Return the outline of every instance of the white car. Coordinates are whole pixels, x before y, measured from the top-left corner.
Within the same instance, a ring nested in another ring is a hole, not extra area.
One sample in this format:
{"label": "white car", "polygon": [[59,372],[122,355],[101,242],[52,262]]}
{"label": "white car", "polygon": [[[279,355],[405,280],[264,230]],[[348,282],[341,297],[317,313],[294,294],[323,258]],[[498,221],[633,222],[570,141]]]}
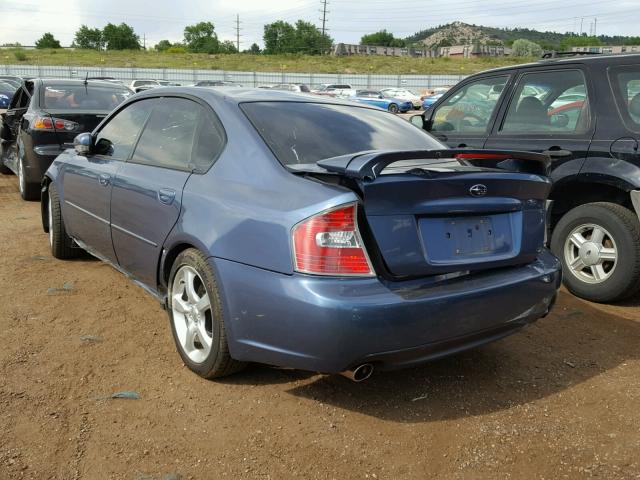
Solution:
{"label": "white car", "polygon": [[314,86],[311,90],[311,93],[328,96],[337,97],[350,97],[356,95],[356,90],[351,85],[347,84],[322,84]]}
{"label": "white car", "polygon": [[388,88],[380,91],[386,95],[395,98],[410,101],[415,109],[420,109],[422,105],[422,98],[417,94],[411,90],[403,88]]}

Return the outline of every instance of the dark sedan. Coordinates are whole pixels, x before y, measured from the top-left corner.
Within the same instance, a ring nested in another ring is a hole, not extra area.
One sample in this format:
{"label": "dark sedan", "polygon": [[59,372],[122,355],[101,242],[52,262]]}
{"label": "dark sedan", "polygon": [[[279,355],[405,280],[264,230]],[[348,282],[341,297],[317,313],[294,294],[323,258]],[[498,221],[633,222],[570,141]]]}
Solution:
{"label": "dark sedan", "polygon": [[56,156],[60,154],[78,133],[92,129],[106,117],[109,113],[133,92],[124,86],[109,82],[76,80],[36,79],[25,81],[15,94],[6,112],[1,114],[0,135],[2,140],[0,156],[1,173],[12,171],[18,176],[20,193],[25,200],[39,200],[40,185],[44,173]]}
{"label": "dark sedan", "polygon": [[[71,258],[83,248],[123,272],[166,305],[177,348],[186,366],[208,379],[236,372],[248,361],[326,372],[345,372],[356,381],[366,379],[373,370],[412,365],[501,338],[544,316],[553,304],[560,281],[559,263],[544,246],[548,156],[519,152],[450,150],[425,132],[387,112],[357,104],[269,90],[186,88],[152,89],[130,98],[92,132],[78,135],[74,147],[58,157],[46,173],[42,194],[43,223],[54,257]],[[467,159],[501,160],[495,168],[474,167]]]}

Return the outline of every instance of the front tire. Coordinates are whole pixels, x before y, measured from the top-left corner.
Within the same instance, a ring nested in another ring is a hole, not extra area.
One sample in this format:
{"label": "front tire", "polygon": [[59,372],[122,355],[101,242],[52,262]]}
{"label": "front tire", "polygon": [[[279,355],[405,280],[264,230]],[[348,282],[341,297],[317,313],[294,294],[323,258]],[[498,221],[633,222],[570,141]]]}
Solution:
{"label": "front tire", "polygon": [[79,255],[79,250],[72,247],[73,240],[67,235],[61,211],[59,196],[55,186],[51,183],[48,188],[48,202],[47,206],[48,228],[48,237],[51,250],[53,256],[58,259],[70,259],[75,258]]}
{"label": "front tire", "polygon": [[388,110],[390,113],[397,114],[399,110],[399,109],[398,105],[392,103],[388,106]]}
{"label": "front tire", "polygon": [[560,219],[553,232],[551,242],[551,250],[562,261],[564,285],[575,295],[596,302],[611,302],[624,299],[636,293],[640,287],[640,223],[635,213],[626,208],[616,204],[604,202],[597,202],[579,206],[569,211]]}
{"label": "front tire", "polygon": [[192,248],[180,253],[173,264],[170,275],[168,302],[168,311],[173,337],[182,360],[188,368],[204,378],[211,379],[226,376],[237,372],[244,368],[245,364],[232,359],[229,352],[226,329],[220,296],[214,274],[205,257],[200,251]]}

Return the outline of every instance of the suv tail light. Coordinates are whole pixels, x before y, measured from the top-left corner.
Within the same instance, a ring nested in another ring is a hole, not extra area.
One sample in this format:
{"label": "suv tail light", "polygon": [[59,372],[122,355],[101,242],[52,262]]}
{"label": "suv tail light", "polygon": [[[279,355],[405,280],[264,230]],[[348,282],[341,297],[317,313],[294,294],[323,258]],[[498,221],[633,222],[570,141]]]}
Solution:
{"label": "suv tail light", "polygon": [[302,273],[322,275],[351,276],[376,276],[362,241],[357,225],[357,203],[352,203],[322,212],[301,222],[294,227],[292,233],[295,270]]}
{"label": "suv tail light", "polygon": [[46,116],[39,116],[34,119],[32,128],[38,130],[50,130],[48,131],[59,130],[74,131],[78,127],[78,123],[67,120]]}

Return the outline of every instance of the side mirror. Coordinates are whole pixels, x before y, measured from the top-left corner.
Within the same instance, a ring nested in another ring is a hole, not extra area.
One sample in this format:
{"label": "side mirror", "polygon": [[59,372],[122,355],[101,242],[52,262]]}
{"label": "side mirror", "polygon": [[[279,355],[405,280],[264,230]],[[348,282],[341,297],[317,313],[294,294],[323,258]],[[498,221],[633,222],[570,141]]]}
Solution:
{"label": "side mirror", "polygon": [[424,120],[422,115],[421,114],[417,114],[410,117],[410,123],[411,123],[415,126],[422,129],[424,125]]}
{"label": "side mirror", "polygon": [[77,154],[85,156],[91,153],[93,140],[91,133],[85,132],[87,133],[82,133],[76,136],[73,143],[74,148]]}

